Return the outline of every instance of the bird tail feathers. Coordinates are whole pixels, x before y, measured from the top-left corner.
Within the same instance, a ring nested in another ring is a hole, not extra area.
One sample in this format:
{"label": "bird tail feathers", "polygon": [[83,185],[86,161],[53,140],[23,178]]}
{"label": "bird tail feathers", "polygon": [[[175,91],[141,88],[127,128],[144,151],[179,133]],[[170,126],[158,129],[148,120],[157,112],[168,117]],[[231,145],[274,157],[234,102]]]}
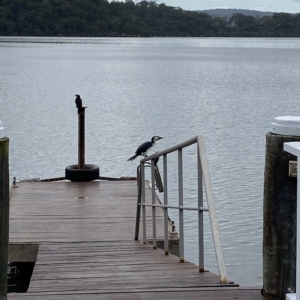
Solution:
{"label": "bird tail feathers", "polygon": [[126,161],[132,161],[139,155],[135,155],[131,157]]}

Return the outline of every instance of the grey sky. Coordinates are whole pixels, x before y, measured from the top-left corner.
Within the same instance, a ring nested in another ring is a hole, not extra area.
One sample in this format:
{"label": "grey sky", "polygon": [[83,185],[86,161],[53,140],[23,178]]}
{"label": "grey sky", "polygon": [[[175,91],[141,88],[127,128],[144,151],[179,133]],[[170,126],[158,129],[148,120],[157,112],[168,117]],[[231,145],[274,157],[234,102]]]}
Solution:
{"label": "grey sky", "polygon": [[[157,3],[164,3],[169,6],[180,7],[186,10],[200,10],[218,8],[232,8],[247,9],[263,11],[281,12],[296,13],[300,13],[300,0],[157,0],[153,0]],[[142,0],[135,0],[136,3]],[[152,1],[148,0],[146,1]]]}

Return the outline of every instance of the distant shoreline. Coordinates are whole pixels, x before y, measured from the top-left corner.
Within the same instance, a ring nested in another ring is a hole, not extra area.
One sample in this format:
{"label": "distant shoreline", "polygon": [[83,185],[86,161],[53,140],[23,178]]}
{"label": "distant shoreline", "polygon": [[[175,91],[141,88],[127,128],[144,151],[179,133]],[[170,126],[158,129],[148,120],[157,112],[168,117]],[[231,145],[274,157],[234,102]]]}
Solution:
{"label": "distant shoreline", "polygon": [[42,43],[57,44],[106,44],[111,41],[115,41],[119,39],[146,39],[148,40],[152,38],[161,39],[206,39],[204,40],[213,39],[241,39],[245,40],[247,39],[268,40],[268,39],[272,40],[276,39],[280,40],[291,39],[299,39],[299,37],[155,37],[157,36],[149,37],[44,37],[38,36],[40,37],[30,36],[0,36],[0,43],[37,43],[44,44]]}

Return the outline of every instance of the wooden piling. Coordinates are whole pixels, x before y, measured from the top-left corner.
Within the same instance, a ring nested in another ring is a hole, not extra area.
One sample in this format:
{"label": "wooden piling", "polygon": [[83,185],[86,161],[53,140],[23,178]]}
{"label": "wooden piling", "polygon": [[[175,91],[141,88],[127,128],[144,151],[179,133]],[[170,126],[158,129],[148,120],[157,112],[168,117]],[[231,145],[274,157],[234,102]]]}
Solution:
{"label": "wooden piling", "polygon": [[297,160],[296,157],[283,150],[283,142],[300,141],[300,136],[288,136],[270,133],[266,135],[265,175],[264,182],[263,226],[263,295],[275,299],[285,299],[285,293],[294,292],[296,287],[296,225],[297,217],[296,213],[297,197],[297,177],[289,177],[289,161]]}
{"label": "wooden piling", "polygon": [[1,227],[0,234],[0,300],[7,300],[7,278],[8,256],[9,227],[9,138],[5,137],[0,140],[0,229]]}
{"label": "wooden piling", "polygon": [[80,112],[78,115],[78,169],[80,170],[85,169],[85,107],[82,107]]}

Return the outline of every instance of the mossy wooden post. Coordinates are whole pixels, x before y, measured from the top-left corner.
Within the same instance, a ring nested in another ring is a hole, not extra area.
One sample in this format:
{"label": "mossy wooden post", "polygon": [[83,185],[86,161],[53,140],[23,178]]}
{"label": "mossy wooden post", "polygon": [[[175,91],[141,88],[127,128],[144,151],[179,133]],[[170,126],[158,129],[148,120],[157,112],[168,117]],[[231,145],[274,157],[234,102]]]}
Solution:
{"label": "mossy wooden post", "polygon": [[8,162],[9,154],[9,138],[5,137],[0,139],[0,300],[7,300],[7,278],[8,256],[8,251],[9,229],[9,166]]}
{"label": "mossy wooden post", "polygon": [[[283,145],[286,142],[300,141],[300,117],[279,117],[275,119],[272,128],[272,132],[267,133],[266,138],[265,170],[264,187],[263,222],[263,295],[271,297],[273,299],[285,299],[285,294],[296,291],[296,248],[297,196],[297,177],[289,177],[289,162],[297,160],[295,156],[285,151]],[[299,121],[297,128],[294,122],[295,119]]]}
{"label": "mossy wooden post", "polygon": [[[295,293],[290,293],[286,294],[286,300],[299,300],[300,298],[300,260],[299,262],[300,256],[300,176],[297,176],[297,226],[296,247],[296,288],[297,294]],[[299,161],[300,153],[300,142],[286,142],[288,143],[284,143],[284,149],[285,151],[294,155],[297,157],[297,168],[293,162],[293,167],[291,170],[291,175],[293,175],[300,174],[300,159]]]}

